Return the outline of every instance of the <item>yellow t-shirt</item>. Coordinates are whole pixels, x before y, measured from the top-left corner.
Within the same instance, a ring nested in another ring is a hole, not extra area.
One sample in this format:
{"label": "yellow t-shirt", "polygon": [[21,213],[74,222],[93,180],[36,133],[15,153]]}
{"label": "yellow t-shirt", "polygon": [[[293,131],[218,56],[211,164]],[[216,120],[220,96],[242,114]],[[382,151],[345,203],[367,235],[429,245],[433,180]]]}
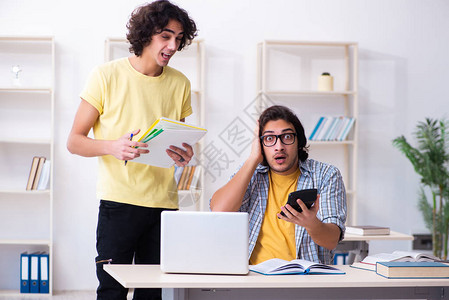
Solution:
{"label": "yellow t-shirt", "polygon": [[289,194],[297,189],[297,183],[300,173],[299,167],[295,173],[288,175],[280,175],[273,172],[269,171],[269,185],[267,205],[260,232],[254,249],[250,258],[250,264],[258,264],[272,258],[278,258],[290,261],[296,258],[295,224],[277,218],[277,213],[281,211],[280,207],[285,205]]}
{"label": "yellow t-shirt", "polygon": [[[147,76],[135,70],[130,63],[128,58],[123,58],[104,64],[94,69],[80,97],[88,102],[97,109],[100,115],[93,128],[95,138],[101,140],[114,140],[136,129],[142,130],[133,140],[137,140],[156,119],[163,117],[179,120],[186,117],[192,113],[191,102],[191,89],[189,80],[180,72],[170,67],[164,67],[162,74],[156,77]],[[124,162],[110,155],[99,157],[97,189],[97,198],[147,207],[178,208],[178,201],[177,188],[173,176],[174,168],[162,168],[154,167],[129,161],[125,168]]]}

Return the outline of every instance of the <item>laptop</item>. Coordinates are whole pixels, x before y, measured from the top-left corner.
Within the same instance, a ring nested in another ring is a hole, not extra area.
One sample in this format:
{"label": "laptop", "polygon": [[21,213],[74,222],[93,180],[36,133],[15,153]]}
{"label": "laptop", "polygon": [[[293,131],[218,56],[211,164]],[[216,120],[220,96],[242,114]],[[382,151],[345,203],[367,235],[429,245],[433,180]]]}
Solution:
{"label": "laptop", "polygon": [[161,271],[168,273],[193,273],[216,274],[248,274],[248,214],[241,212],[199,212],[177,211],[163,211],[161,217]]}

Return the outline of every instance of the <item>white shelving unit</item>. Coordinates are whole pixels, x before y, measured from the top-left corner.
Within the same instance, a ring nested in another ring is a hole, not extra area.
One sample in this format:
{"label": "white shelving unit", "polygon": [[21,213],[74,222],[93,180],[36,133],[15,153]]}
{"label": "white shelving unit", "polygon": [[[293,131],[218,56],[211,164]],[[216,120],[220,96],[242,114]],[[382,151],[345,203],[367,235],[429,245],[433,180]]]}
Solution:
{"label": "white shelving unit", "polygon": [[[186,122],[197,126],[204,127],[205,113],[204,97],[205,75],[205,49],[203,40],[195,40],[188,46],[181,51],[176,53],[171,59],[169,65],[185,74],[191,82],[191,94],[193,114],[186,119]],[[192,190],[178,190],[180,210],[201,210],[204,206],[204,192],[202,191],[204,187],[204,171],[201,167],[201,171],[198,189]],[[110,37],[105,40],[105,62],[123,57],[130,56],[129,48],[129,44],[125,38],[118,38]],[[201,159],[204,147],[204,143],[200,140],[195,149],[197,162],[201,162]]]}
{"label": "white shelving unit", "polygon": [[[347,191],[348,207],[348,217],[347,224],[357,224],[357,196],[356,189],[357,185],[358,111],[358,47],[357,43],[347,42],[320,42],[266,40],[258,44],[258,93],[267,95],[258,99],[268,99],[269,103],[258,102],[259,110],[270,104],[281,104],[291,108],[297,114],[305,129],[309,147],[309,157],[321,161],[330,163],[338,167],[342,173]],[[310,134],[321,116],[347,116],[356,118],[352,131],[346,141],[309,141]],[[334,77],[334,87],[332,91],[318,91],[318,78],[324,72],[328,72]]]}
{"label": "white shelving unit", "polygon": [[[0,36],[0,166],[0,235],[0,296],[20,295],[20,254],[26,251],[30,253],[38,251],[45,251],[49,253],[50,264],[49,283],[50,295],[52,294],[53,238],[53,176],[54,154],[54,82],[55,60],[55,45],[53,37],[39,36]],[[34,156],[44,156],[51,162],[50,181],[49,189],[25,191],[32,162]],[[19,80],[15,79],[11,67],[20,66]],[[21,297],[36,297],[36,294],[21,294]],[[42,296],[46,294],[37,294]]]}

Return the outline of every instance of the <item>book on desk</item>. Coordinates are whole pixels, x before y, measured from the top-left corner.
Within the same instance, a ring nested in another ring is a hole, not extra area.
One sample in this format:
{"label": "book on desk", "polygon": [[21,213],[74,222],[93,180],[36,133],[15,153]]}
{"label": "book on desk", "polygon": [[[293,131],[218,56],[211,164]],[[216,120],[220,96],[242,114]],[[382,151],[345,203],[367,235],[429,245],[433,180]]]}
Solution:
{"label": "book on desk", "polygon": [[432,255],[415,251],[400,251],[398,250],[391,253],[379,253],[371,255],[366,256],[362,261],[353,263],[351,267],[373,271],[376,271],[376,263],[381,262],[440,262],[440,259]]}
{"label": "book on desk", "polygon": [[363,225],[359,226],[346,226],[346,228],[345,232],[350,234],[363,235],[363,236],[370,235],[389,235],[390,233],[390,228],[388,227],[377,226],[371,225]]}
{"label": "book on desk", "polygon": [[319,274],[344,274],[346,273],[334,267],[301,259],[297,259],[290,261],[283,260],[283,259],[274,258],[263,262],[256,265],[250,265],[249,269],[251,271],[265,275],[290,275],[298,274],[296,275]]}
{"label": "book on desk", "polygon": [[396,279],[405,278],[449,278],[449,264],[438,262],[402,262],[395,261],[391,262],[376,262],[376,273],[381,276],[388,278],[398,278]]}

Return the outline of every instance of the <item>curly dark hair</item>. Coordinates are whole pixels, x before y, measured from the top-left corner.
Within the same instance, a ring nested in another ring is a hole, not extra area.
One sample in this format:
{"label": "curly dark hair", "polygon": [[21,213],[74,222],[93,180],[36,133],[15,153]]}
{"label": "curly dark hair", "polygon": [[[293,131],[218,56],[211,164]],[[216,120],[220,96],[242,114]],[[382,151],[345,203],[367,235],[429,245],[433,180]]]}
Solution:
{"label": "curly dark hair", "polygon": [[197,28],[195,22],[191,19],[186,11],[166,0],[159,0],[139,7],[134,10],[127,25],[128,33],[126,37],[131,45],[129,51],[137,56],[141,56],[144,48],[146,46],[151,42],[152,36],[158,33],[166,27],[170,20],[176,20],[181,24],[184,32],[181,42],[177,50],[179,51],[183,49],[186,45],[190,45],[195,36],[197,36]]}
{"label": "curly dark hair", "polygon": [[304,128],[301,123],[297,116],[288,108],[284,106],[279,105],[275,105],[270,107],[263,111],[259,118],[259,139],[261,143],[261,147],[263,156],[263,161],[261,165],[268,166],[266,159],[262,142],[260,139],[264,128],[266,124],[270,121],[283,120],[290,123],[294,126],[296,132],[298,144],[298,157],[301,162],[305,161],[308,157],[308,147],[306,147],[307,141],[305,134]]}

